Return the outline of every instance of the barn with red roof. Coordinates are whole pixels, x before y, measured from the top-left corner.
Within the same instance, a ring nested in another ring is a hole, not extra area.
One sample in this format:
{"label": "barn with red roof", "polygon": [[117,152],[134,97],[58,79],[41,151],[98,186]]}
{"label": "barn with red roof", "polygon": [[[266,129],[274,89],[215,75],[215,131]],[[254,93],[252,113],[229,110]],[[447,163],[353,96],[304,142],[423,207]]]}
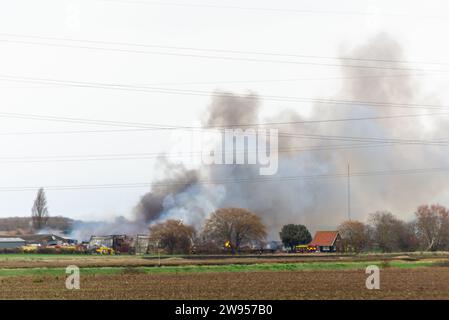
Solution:
{"label": "barn with red roof", "polygon": [[340,250],[341,241],[341,237],[339,231],[317,231],[312,241],[310,242],[309,246],[316,247],[318,252],[335,252]]}

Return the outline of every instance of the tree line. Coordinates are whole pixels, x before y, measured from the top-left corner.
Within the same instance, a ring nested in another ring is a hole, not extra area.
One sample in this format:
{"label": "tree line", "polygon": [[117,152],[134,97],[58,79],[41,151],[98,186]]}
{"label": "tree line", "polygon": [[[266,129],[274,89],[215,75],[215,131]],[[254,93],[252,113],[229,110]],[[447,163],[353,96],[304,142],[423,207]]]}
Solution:
{"label": "tree line", "polygon": [[346,250],[358,252],[376,250],[386,252],[417,251],[442,251],[449,250],[449,210],[443,206],[437,205],[423,205],[417,208],[412,221],[406,222],[400,219],[391,213],[386,211],[379,211],[371,214],[366,224],[356,220],[349,220],[345,221],[338,227],[342,238],[343,245]]}
{"label": "tree line", "polygon": [[[440,205],[424,205],[417,208],[412,221],[407,222],[402,220],[390,212],[384,211],[378,211],[370,214],[366,222],[351,219],[342,222],[337,229],[342,237],[341,246],[344,251],[353,252],[371,251],[394,252],[426,251],[449,250],[449,210]],[[199,231],[193,226],[185,224],[179,220],[169,220],[150,226],[150,240],[169,254],[178,253],[188,253],[194,251],[205,253],[211,252],[218,252],[224,248],[233,253],[243,250],[248,247],[262,247],[265,242],[267,233],[266,229],[259,216],[248,210],[241,208],[224,208],[214,211],[205,222],[204,227]],[[308,244],[312,241],[312,237],[306,226],[298,224],[287,224],[281,228],[279,235],[284,247],[293,250],[296,245]]]}
{"label": "tree line", "polygon": [[170,254],[177,253],[188,253],[193,250],[204,253],[209,253],[216,252],[225,247],[230,251],[234,253],[239,251],[245,246],[251,243],[263,243],[267,235],[266,228],[263,224],[259,216],[248,210],[241,208],[224,208],[215,210],[205,222],[203,229],[199,233],[193,226],[185,224],[180,220],[168,220],[151,226],[149,231],[150,241]]}
{"label": "tree line", "polygon": [[[370,214],[366,222],[351,219],[342,222],[338,227],[342,240],[341,245],[344,251],[357,252],[368,251],[397,252],[449,250],[449,210],[443,206],[436,204],[419,206],[415,212],[413,220],[407,222],[400,219],[389,211],[380,211]],[[202,252],[217,252],[224,247],[233,253],[248,247],[264,246],[267,233],[266,229],[259,216],[248,210],[241,208],[224,208],[214,211],[206,221],[202,230],[198,231],[194,227],[177,220],[169,220],[150,226],[150,240],[168,253],[189,253],[192,249]],[[0,230],[9,231],[18,224],[25,230],[28,228],[37,231],[47,228],[68,229],[73,221],[60,217],[49,217],[46,197],[43,188],[40,188],[33,204],[31,218],[10,218],[1,220]],[[306,226],[298,224],[287,224],[281,228],[279,235],[284,247],[294,250],[294,246],[311,243],[312,238]]]}
{"label": "tree line", "polygon": [[[378,211],[369,215],[367,222],[352,219],[344,221],[337,228],[341,237],[341,247],[343,251],[352,252],[374,251],[391,252],[434,251],[444,251],[449,250],[449,210],[443,206],[439,205],[423,205],[418,207],[414,215],[414,220],[407,222],[402,220],[390,212],[386,211]],[[306,227],[301,225],[285,225],[280,232],[280,237],[285,246],[292,249],[297,245],[310,243],[311,236]]]}

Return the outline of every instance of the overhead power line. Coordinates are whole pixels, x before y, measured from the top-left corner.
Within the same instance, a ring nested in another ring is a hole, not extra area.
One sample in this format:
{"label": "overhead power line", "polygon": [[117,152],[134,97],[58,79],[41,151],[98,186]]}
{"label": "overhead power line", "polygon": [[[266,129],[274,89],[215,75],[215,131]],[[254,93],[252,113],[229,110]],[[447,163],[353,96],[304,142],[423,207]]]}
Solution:
{"label": "overhead power line", "polygon": [[17,44],[34,45],[57,47],[72,48],[105,51],[111,51],[123,53],[146,54],[169,56],[180,56],[194,58],[199,58],[220,60],[241,61],[251,62],[274,63],[287,64],[304,65],[329,67],[365,69],[380,70],[392,70],[411,71],[426,72],[447,73],[449,70],[443,69],[429,69],[412,67],[379,65],[371,65],[331,63],[308,61],[303,61],[281,60],[254,58],[231,56],[223,56],[199,54],[184,52],[174,52],[170,51],[166,52],[119,48],[93,46],[85,45],[80,45],[61,43],[36,41],[20,40],[0,39],[0,42]]}
{"label": "overhead power line", "polygon": [[96,1],[123,4],[136,4],[158,6],[188,7],[195,8],[220,9],[225,9],[247,11],[264,12],[268,13],[272,12],[275,13],[302,14],[325,15],[323,16],[334,15],[349,16],[354,15],[367,16],[375,14],[387,17],[404,18],[416,18],[439,19],[446,19],[449,17],[436,15],[413,15],[406,13],[373,12],[367,11],[341,11],[319,10],[306,9],[261,7],[248,7],[231,5],[217,4],[192,3],[182,2],[160,1],[129,0],[98,0]]}
{"label": "overhead power line", "polygon": [[[47,156],[35,157],[4,157],[0,158],[0,163],[11,163],[15,164],[22,163],[44,163],[67,162],[117,161],[140,160],[144,160],[162,158],[172,159],[176,158],[199,157],[203,156],[201,151],[192,151],[190,152],[165,152],[143,153],[114,154],[72,155]],[[323,145],[289,148],[279,149],[277,152],[281,154],[308,152],[347,150],[368,149],[375,148],[408,145],[425,145],[445,147],[449,147],[449,143],[434,144],[416,143],[386,142],[381,143],[359,144]],[[251,150],[239,151],[237,149],[236,154],[245,154],[248,152],[256,152]]]}
{"label": "overhead power line", "polygon": [[147,48],[156,48],[205,52],[223,53],[268,56],[276,56],[292,58],[325,59],[324,60],[350,61],[369,62],[396,63],[403,64],[421,64],[442,65],[449,66],[449,62],[423,61],[416,61],[396,59],[391,59],[375,57],[367,57],[329,56],[306,54],[286,53],[276,52],[254,51],[207,48],[202,48],[183,46],[171,46],[155,44],[110,41],[98,40],[81,39],[58,37],[8,33],[0,33],[0,36],[29,39],[47,40],[69,42],[107,45],[136,47]]}
{"label": "overhead power line", "polygon": [[30,83],[55,84],[72,87],[109,89],[125,91],[148,92],[165,94],[222,97],[226,97],[250,100],[262,100],[280,102],[310,103],[353,106],[362,107],[391,108],[416,109],[449,109],[449,106],[444,105],[432,104],[401,103],[393,102],[369,101],[348,100],[340,99],[318,98],[266,95],[261,96],[255,95],[237,95],[227,92],[215,92],[196,90],[176,89],[160,87],[111,83],[91,82],[81,81],[65,80],[46,78],[24,77],[0,74],[0,79],[4,79],[14,81]]}
{"label": "overhead power line", "polygon": [[[132,127],[128,129],[84,130],[71,130],[49,131],[20,131],[0,132],[0,136],[29,135],[51,135],[55,134],[59,135],[66,134],[90,134],[129,133],[168,130],[193,130],[202,131],[216,129],[257,127],[289,126],[306,124],[335,123],[340,123],[356,121],[366,121],[411,118],[443,116],[448,116],[449,113],[404,114],[400,115],[344,118],[303,120],[279,122],[266,122],[233,124],[200,126],[189,126],[142,123],[126,122],[121,122],[115,121],[111,124],[100,120],[95,120],[91,119],[87,121],[77,118],[61,118],[53,116],[51,117],[40,115],[32,115],[12,113],[4,113],[0,112],[0,117],[17,119],[34,120],[39,120],[61,122],[77,123],[81,124],[114,126],[125,127]],[[294,134],[295,133],[288,133],[287,136]]]}
{"label": "overhead power line", "polygon": [[[253,183],[281,182],[286,181],[313,180],[347,178],[347,172],[342,173],[324,174],[290,176],[255,178],[227,179],[217,179],[213,180],[209,179],[199,179],[193,183],[203,185],[218,184]],[[99,189],[146,188],[158,188],[169,187],[179,185],[191,185],[193,181],[180,181],[171,183],[165,182],[145,183],[145,182],[113,184],[70,185],[44,186],[45,190],[78,190]],[[440,167],[438,168],[429,168],[409,169],[395,170],[369,171],[351,172],[351,177],[371,177],[382,176],[401,175],[448,172],[449,171],[449,167]],[[2,186],[0,188],[0,192],[27,191],[34,191],[43,186],[18,187]]]}
{"label": "overhead power line", "polygon": [[[249,127],[304,124],[315,123],[344,122],[351,121],[376,120],[434,116],[447,116],[449,113],[408,114],[402,115],[396,115],[364,117],[342,118],[327,119],[305,120],[278,122],[237,123],[231,123],[220,125],[192,126],[172,125],[137,122],[132,122],[94,119],[70,117],[65,117],[50,115],[29,114],[24,113],[0,112],[0,117],[8,118],[32,120],[40,120],[58,122],[64,122],[80,124],[109,126],[116,127],[137,128],[135,129],[126,129],[131,131],[154,130],[197,130],[220,129],[238,127]],[[54,131],[42,131],[38,132],[34,131],[26,132],[12,132],[0,133],[3,135],[28,134],[35,134],[88,133],[101,133],[122,132],[126,130],[94,130]],[[284,136],[302,135],[306,134],[288,132],[283,134]],[[382,138],[370,138],[373,139],[384,139]],[[350,137],[354,139],[363,139],[358,138]],[[342,138],[340,135],[338,138]]]}
{"label": "overhead power line", "polygon": [[[153,124],[134,122],[114,121],[64,117],[17,113],[0,112],[0,117],[19,119],[52,121],[82,124],[107,126],[131,128],[140,128],[138,129],[128,129],[128,131],[155,130],[192,130],[197,131],[217,129],[229,127],[260,126],[287,124],[292,126],[292,124],[330,122],[335,121],[347,121],[375,119],[376,117],[317,120],[292,121],[288,122],[273,122],[245,124],[229,124],[217,126],[208,126],[204,127],[198,126],[164,126]],[[430,140],[408,139],[373,137],[365,137],[343,136],[312,134],[297,132],[280,132],[278,136],[286,138],[314,139],[317,140],[329,140],[358,142],[381,143],[418,144],[426,145],[430,144],[435,145],[443,145],[449,142],[449,138],[445,138]],[[80,133],[123,132],[126,130],[103,130],[69,131],[65,133]],[[5,133],[3,134],[32,134],[30,132]],[[387,116],[378,118],[381,119],[390,118],[395,116]],[[63,131],[52,132],[55,133],[64,133]],[[413,116],[411,115],[403,115],[406,116]],[[45,135],[45,132],[40,133]]]}
{"label": "overhead power line", "polygon": [[[222,80],[200,81],[167,82],[148,83],[142,86],[177,86],[200,85],[234,84],[261,83],[275,83],[286,82],[309,81],[343,80],[359,80],[363,79],[396,78],[411,77],[430,76],[434,76],[443,75],[445,74],[427,73],[417,73],[415,74],[408,73],[404,74],[384,74],[370,75],[348,76],[340,76],[318,77],[289,78],[281,79],[259,79],[237,80]],[[4,79],[0,79],[2,81],[13,81],[6,78]],[[45,83],[46,86],[50,85],[50,83]],[[57,83],[54,87],[58,87]],[[21,86],[16,88],[22,88]],[[37,88],[35,87],[29,87],[32,88]]]}
{"label": "overhead power line", "polygon": [[443,145],[449,143],[449,138],[437,139],[432,140],[420,139],[413,139],[393,138],[371,137],[358,137],[350,136],[328,135],[315,134],[301,133],[282,133],[281,136],[287,138],[302,138],[322,140],[343,141],[369,142],[378,143],[391,143],[410,144],[433,145]]}

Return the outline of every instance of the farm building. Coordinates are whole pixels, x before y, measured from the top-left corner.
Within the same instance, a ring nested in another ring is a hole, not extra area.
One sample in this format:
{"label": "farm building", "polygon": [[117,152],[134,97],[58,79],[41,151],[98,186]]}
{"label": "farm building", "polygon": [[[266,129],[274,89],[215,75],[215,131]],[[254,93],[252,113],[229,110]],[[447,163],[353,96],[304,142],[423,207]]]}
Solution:
{"label": "farm building", "polygon": [[99,247],[101,246],[112,247],[114,241],[113,236],[91,236],[90,240],[89,241],[89,247]]}
{"label": "farm building", "polygon": [[30,235],[21,235],[20,237],[24,240],[25,240],[27,245],[48,246],[61,245],[73,243],[74,240],[67,239],[57,235],[51,234],[32,234]]}
{"label": "farm building", "polygon": [[145,254],[149,253],[150,246],[149,245],[150,239],[149,241],[149,236],[145,235],[137,235],[134,242],[135,246],[135,253],[138,254]]}
{"label": "farm building", "polygon": [[1,239],[11,239],[15,238],[20,237],[21,240],[25,241],[25,245],[38,246],[52,246],[59,245],[76,244],[76,240],[68,239],[57,235],[51,234],[23,234],[19,236],[2,236]]}
{"label": "farm building", "polygon": [[125,235],[108,235],[104,236],[91,236],[88,246],[89,249],[93,249],[101,247],[105,247],[114,249],[118,253],[130,253],[133,251],[132,244],[133,239]]}
{"label": "farm building", "polygon": [[8,238],[0,238],[0,249],[10,249],[19,248],[25,245],[25,240],[21,238],[14,238],[10,237]]}
{"label": "farm building", "polygon": [[339,231],[317,231],[313,239],[309,245],[316,247],[318,252],[333,252],[340,251],[341,247],[341,237]]}

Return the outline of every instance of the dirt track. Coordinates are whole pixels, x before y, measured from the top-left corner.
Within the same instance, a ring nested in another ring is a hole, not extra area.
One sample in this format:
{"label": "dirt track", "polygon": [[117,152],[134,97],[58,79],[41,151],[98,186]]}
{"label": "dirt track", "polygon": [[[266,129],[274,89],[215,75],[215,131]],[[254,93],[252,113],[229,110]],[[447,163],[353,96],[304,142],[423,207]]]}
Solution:
{"label": "dirt track", "polygon": [[70,291],[65,288],[65,277],[8,277],[0,279],[0,299],[157,299],[438,299],[449,299],[449,267],[432,267],[430,268],[398,269],[389,268],[381,270],[381,290],[366,290],[365,285],[366,276],[363,270],[272,272],[195,273],[185,274],[130,274],[86,276],[81,278],[81,289]]}

